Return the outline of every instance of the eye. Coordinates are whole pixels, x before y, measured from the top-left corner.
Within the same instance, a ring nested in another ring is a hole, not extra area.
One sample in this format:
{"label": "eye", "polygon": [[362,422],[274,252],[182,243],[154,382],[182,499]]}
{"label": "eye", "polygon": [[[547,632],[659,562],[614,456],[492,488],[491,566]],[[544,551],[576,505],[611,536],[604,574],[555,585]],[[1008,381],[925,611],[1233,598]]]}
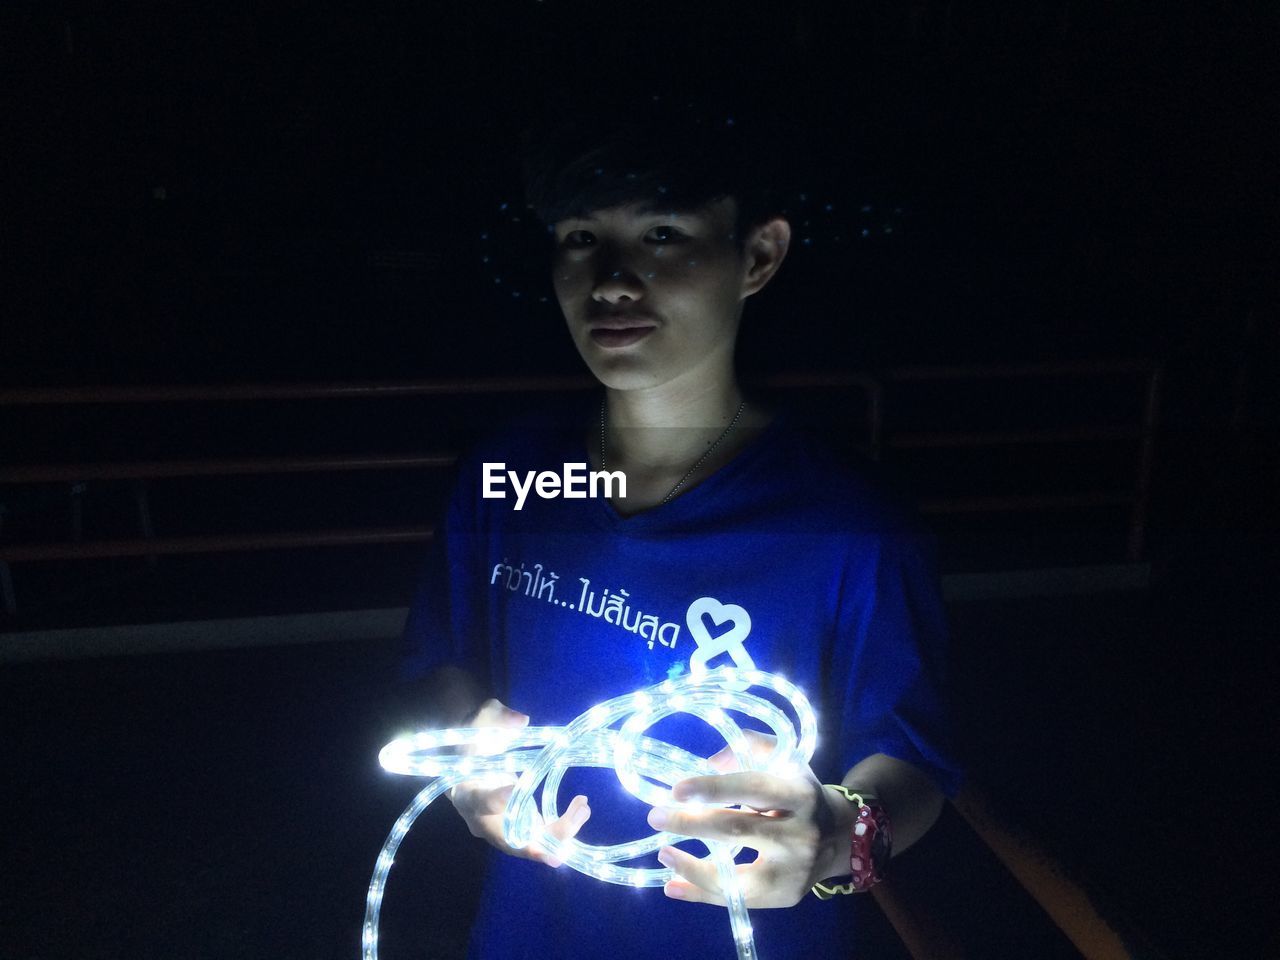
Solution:
{"label": "eye", "polygon": [[644,240],[649,243],[663,244],[676,243],[686,239],[687,235],[674,226],[668,225],[662,225],[651,228],[644,236]]}
{"label": "eye", "polygon": [[580,249],[593,246],[596,241],[594,234],[586,230],[574,230],[567,232],[561,242],[561,246],[571,249]]}

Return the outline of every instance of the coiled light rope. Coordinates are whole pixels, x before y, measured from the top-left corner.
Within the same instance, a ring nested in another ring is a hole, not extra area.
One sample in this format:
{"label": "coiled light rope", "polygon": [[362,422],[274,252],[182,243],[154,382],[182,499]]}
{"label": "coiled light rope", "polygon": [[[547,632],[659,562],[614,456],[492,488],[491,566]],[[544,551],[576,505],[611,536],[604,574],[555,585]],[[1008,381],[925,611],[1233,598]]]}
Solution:
{"label": "coiled light rope", "polygon": [[[380,750],[379,763],[392,773],[434,777],[397,819],[378,857],[368,892],[362,938],[362,958],[377,960],[379,916],[387,878],[397,850],[415,820],[435,799],[461,781],[484,777],[516,780],[502,821],[505,839],[515,849],[536,841],[548,853],[579,872],[607,882],[636,887],[662,886],[675,875],[671,869],[618,866],[689,837],[664,831],[631,842],[600,846],[572,839],[560,840],[538,828],[534,794],[541,784],[541,815],[545,823],[560,817],[557,796],[564,773],[571,767],[613,767],[625,789],[647,805],[692,808],[702,804],[673,802],[670,786],[683,779],[719,773],[706,759],[643,734],[655,723],[672,714],[688,714],[703,720],[722,736],[744,770],[759,770],[790,777],[807,767],[816,746],[816,718],[809,702],[799,688],[779,676],[760,671],[724,668],[694,673],[598,704],[563,727],[461,728],[421,732],[394,740]],[[702,840],[710,851],[728,907],[738,960],[757,960],[752,929],[733,861],[742,847]],[[763,759],[753,757],[744,732],[727,711],[751,717],[765,724],[777,739],[776,747]],[[771,690],[790,704],[796,720],[762,696],[748,692],[753,686]]]}

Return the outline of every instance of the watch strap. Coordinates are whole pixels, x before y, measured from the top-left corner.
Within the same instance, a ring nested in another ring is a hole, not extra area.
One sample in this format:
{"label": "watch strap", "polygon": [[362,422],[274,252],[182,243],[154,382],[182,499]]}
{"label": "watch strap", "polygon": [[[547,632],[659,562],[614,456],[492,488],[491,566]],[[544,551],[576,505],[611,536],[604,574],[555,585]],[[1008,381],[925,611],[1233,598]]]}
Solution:
{"label": "watch strap", "polygon": [[838,895],[864,892],[883,879],[885,866],[891,854],[892,834],[889,818],[884,806],[875,798],[863,796],[841,785],[829,784],[859,809],[850,834],[850,880],[837,884],[815,883],[811,891],[820,899],[826,900]]}

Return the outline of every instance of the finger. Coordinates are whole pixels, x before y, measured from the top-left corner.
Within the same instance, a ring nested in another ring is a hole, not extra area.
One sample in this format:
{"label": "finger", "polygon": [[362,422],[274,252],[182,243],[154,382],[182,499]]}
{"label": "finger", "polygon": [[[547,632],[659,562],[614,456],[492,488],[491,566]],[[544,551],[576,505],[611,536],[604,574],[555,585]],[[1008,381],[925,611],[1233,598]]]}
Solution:
{"label": "finger", "polygon": [[677,877],[668,883],[664,889],[668,896],[693,902],[716,902],[723,905],[725,901],[721,894],[716,866],[710,858],[699,858],[677,848],[668,846],[658,852],[658,861],[676,873]]}
{"label": "finger", "polygon": [[[727,906],[727,901],[722,892],[717,868],[711,857],[699,858],[673,847],[663,847],[658,854],[658,861],[674,871],[678,875],[664,885],[664,894],[670,898],[691,902]],[[756,862],[735,866],[735,873],[748,906],[754,894]]]}
{"label": "finger", "polygon": [[563,841],[573,838],[590,817],[591,813],[587,797],[583,795],[577,795],[571,802],[562,815],[546,827],[546,832],[557,839]]}
{"label": "finger", "polygon": [[563,865],[563,861],[552,854],[536,841],[521,850],[514,851],[515,855],[541,863],[552,868],[558,868]]}
{"label": "finger", "polygon": [[[534,831],[536,836],[548,835],[562,842],[573,838],[589,818],[591,813],[586,796],[580,795],[575,797],[563,814],[549,825],[544,826],[541,817],[535,814]],[[553,867],[560,867],[564,861],[554,855],[537,838],[524,848],[512,848],[506,844],[502,829],[502,817],[494,817],[485,827],[492,836],[490,842],[511,855],[537,861]]]}
{"label": "finger", "polygon": [[[592,814],[586,796],[580,795],[573,799],[564,813],[540,832],[561,842],[566,842],[575,836]],[[542,842],[535,840],[526,850],[529,857],[553,867],[558,867],[563,864],[563,860],[549,851]]]}
{"label": "finger", "polygon": [[515,785],[514,782],[496,787],[486,785],[479,781],[464,781],[452,788],[449,797],[456,807],[467,810],[475,816],[486,816],[504,813]]}
{"label": "finger", "polygon": [[[743,730],[752,761],[757,763],[766,761],[776,747],[776,737],[753,730]],[[744,769],[732,747],[727,746],[707,761],[721,773],[736,772]]]}
{"label": "finger", "polygon": [[728,901],[718,894],[712,893],[690,882],[680,879],[673,879],[664,884],[663,893],[669,898],[692,903],[703,903],[726,907]]}
{"label": "finger", "polygon": [[530,717],[505,705],[499,700],[491,698],[485,701],[467,723],[468,726],[477,727],[495,726],[504,727],[523,727],[529,725]]}
{"label": "finger", "polygon": [[759,810],[802,810],[806,803],[813,803],[812,792],[808,784],[757,771],[690,778],[673,785],[672,796],[677,802],[696,801],[746,805]]}
{"label": "finger", "polygon": [[507,842],[504,831],[504,817],[501,813],[475,817],[471,822],[473,834],[508,855],[519,858],[532,860],[556,867],[561,866],[561,861],[551,856],[547,850],[536,842],[518,848],[510,846]]}
{"label": "finger", "polygon": [[708,758],[708,763],[721,774],[740,771],[742,769],[736,754],[729,747],[725,748]]}
{"label": "finger", "polygon": [[717,840],[732,845],[744,845],[758,850],[779,843],[788,827],[790,817],[771,816],[748,810],[715,809],[694,811],[655,807],[648,816],[648,823],[655,829],[703,840]]}
{"label": "finger", "polygon": [[[476,728],[508,731],[521,729],[528,726],[531,717],[508,707],[497,699],[486,700],[466,724]],[[489,735],[481,732],[473,743],[461,748],[461,752],[467,755],[494,755],[502,753],[508,746],[510,734],[497,734]]]}

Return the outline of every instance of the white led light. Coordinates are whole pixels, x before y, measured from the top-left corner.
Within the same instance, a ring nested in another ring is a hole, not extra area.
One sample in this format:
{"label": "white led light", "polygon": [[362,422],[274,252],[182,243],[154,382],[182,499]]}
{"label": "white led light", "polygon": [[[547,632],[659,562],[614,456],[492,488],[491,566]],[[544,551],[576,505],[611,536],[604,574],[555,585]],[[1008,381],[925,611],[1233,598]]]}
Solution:
{"label": "white led light", "polygon": [[608,707],[603,704],[599,704],[591,709],[586,716],[587,723],[592,726],[599,726],[608,722],[609,712]]}
{"label": "white led light", "polygon": [[[655,807],[672,804],[669,786],[685,778],[716,774],[705,758],[643,735],[645,730],[663,717],[678,712],[701,717],[724,736],[742,769],[755,769],[745,735],[725,709],[752,718],[772,730],[776,742],[766,769],[787,774],[806,768],[816,747],[816,718],[802,691],[783,678],[756,670],[742,671],[726,667],[709,672],[699,667],[686,676],[599,704],[564,727],[462,728],[423,732],[389,742],[379,753],[380,764],[389,772],[433,778],[397,820],[377,859],[366,902],[362,957],[377,960],[379,918],[387,876],[399,845],[416,819],[435,799],[463,780],[493,782],[520,772],[504,813],[503,830],[507,844],[520,849],[539,836],[548,851],[579,872],[606,882],[636,887],[661,886],[674,875],[671,870],[613,866],[655,853],[660,847],[689,838],[663,831],[629,843],[595,846],[575,839],[560,841],[542,834],[538,815],[548,821],[560,815],[555,798],[564,772],[574,766],[612,766],[626,791]],[[757,960],[752,929],[733,860],[741,848],[707,841],[728,908],[738,960]],[[794,723],[773,703],[746,691],[760,685],[786,697],[796,714]],[[542,785],[541,811],[533,796]],[[621,720],[621,730],[606,729]],[[683,808],[696,809],[700,804],[684,803]]]}
{"label": "white led light", "polygon": [[[474,734],[474,745],[475,753],[488,756],[502,754],[508,749],[513,737],[513,729],[493,727],[495,728],[483,728]],[[447,731],[446,737],[451,734],[456,731]]]}

